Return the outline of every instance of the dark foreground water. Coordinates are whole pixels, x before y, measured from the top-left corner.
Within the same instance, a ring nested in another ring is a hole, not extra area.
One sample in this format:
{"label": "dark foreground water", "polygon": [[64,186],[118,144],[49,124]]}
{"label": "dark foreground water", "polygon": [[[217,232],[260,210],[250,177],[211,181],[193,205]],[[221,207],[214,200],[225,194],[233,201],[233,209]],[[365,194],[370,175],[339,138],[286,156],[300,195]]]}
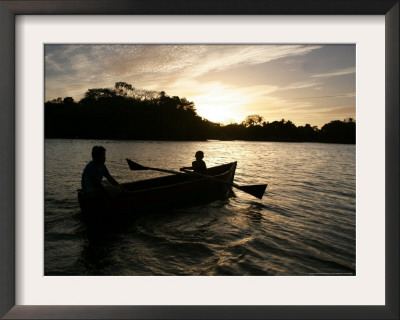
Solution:
{"label": "dark foreground water", "polygon": [[[218,142],[157,142],[66,140],[45,140],[45,275],[263,275],[355,275],[355,224],[356,218],[355,145],[251,142],[236,141]],[[269,183],[264,199],[260,200],[238,190],[235,197],[200,206],[172,211],[163,211],[147,214],[122,224],[113,224],[94,230],[83,223],[77,197],[82,170],[90,158],[91,148],[95,145],[104,145],[107,150],[107,165],[111,174],[120,182],[129,182],[163,174],[150,171],[130,171],[124,158],[128,158],[147,166],[177,170],[184,165],[190,165],[196,151],[202,149],[205,153],[205,160],[208,166],[230,162],[239,161],[234,182],[243,185]]]}

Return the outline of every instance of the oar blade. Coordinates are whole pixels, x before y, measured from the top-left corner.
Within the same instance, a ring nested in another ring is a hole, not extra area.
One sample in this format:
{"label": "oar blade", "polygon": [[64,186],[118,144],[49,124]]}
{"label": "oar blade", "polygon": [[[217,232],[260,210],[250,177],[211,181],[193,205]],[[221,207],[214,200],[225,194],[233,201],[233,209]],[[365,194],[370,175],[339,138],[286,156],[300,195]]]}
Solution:
{"label": "oar blade", "polygon": [[129,159],[126,159],[129,166],[130,170],[148,170],[148,168],[141,165]]}
{"label": "oar blade", "polygon": [[235,186],[242,191],[247,193],[259,199],[263,199],[262,198],[265,193],[266,187],[267,189],[267,184],[263,184],[265,185],[255,185],[239,186]]}

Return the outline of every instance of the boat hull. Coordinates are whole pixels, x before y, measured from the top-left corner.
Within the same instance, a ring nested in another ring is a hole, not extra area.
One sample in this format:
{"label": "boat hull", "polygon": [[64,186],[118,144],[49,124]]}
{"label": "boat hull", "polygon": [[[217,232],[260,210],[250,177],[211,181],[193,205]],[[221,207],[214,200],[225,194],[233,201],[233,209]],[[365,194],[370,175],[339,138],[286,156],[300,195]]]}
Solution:
{"label": "boat hull", "polygon": [[127,193],[110,193],[100,197],[89,197],[78,190],[78,198],[80,206],[83,212],[87,214],[128,214],[130,215],[144,212],[169,209],[199,204],[210,202],[227,196],[231,191],[231,187],[228,183],[232,183],[234,178],[236,167],[236,162],[226,164],[208,169],[209,178],[201,177],[191,174],[170,175],[158,178],[122,184]]}

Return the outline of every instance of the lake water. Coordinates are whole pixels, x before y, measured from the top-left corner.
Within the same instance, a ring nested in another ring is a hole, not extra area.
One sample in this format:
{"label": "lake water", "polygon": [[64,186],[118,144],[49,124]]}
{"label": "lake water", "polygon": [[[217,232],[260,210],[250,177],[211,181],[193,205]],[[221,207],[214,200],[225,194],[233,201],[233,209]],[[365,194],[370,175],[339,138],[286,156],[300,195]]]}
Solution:
{"label": "lake water", "polygon": [[[172,275],[275,275],[284,276],[325,275],[356,275],[356,246],[355,238],[356,206],[356,194],[355,145],[229,141],[185,142],[113,141],[84,140],[45,140],[45,275],[125,275],[129,276]],[[114,226],[95,234],[82,222],[82,215],[77,198],[83,168],[91,159],[91,148],[95,145],[103,145],[107,150],[107,166],[111,174],[120,182],[130,182],[164,174],[152,171],[130,171],[124,158],[129,158],[145,166],[176,170],[183,166],[191,166],[196,150],[203,150],[207,167],[234,161],[238,162],[235,180],[238,185],[269,184],[262,201],[234,188],[236,197],[216,201],[206,205],[142,215],[123,225]]]}

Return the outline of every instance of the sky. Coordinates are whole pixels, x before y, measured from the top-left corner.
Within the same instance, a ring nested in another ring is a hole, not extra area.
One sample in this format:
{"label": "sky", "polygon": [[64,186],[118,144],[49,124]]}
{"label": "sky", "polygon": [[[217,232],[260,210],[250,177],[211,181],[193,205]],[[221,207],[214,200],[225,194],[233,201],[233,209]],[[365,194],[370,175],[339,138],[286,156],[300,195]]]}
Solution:
{"label": "sky", "polygon": [[195,104],[198,115],[211,121],[225,124],[242,122],[247,116],[256,114],[262,116],[266,122],[289,120],[299,127],[307,124],[320,127],[332,120],[356,119],[356,101],[355,97],[356,77],[355,45],[186,45],[121,45],[115,44],[99,45],[79,44],[75,45],[47,44],[45,48],[45,101],[61,97],[72,97],[78,102],[89,88],[113,88],[116,82],[126,82],[138,89],[165,91],[166,95],[184,97]]}

